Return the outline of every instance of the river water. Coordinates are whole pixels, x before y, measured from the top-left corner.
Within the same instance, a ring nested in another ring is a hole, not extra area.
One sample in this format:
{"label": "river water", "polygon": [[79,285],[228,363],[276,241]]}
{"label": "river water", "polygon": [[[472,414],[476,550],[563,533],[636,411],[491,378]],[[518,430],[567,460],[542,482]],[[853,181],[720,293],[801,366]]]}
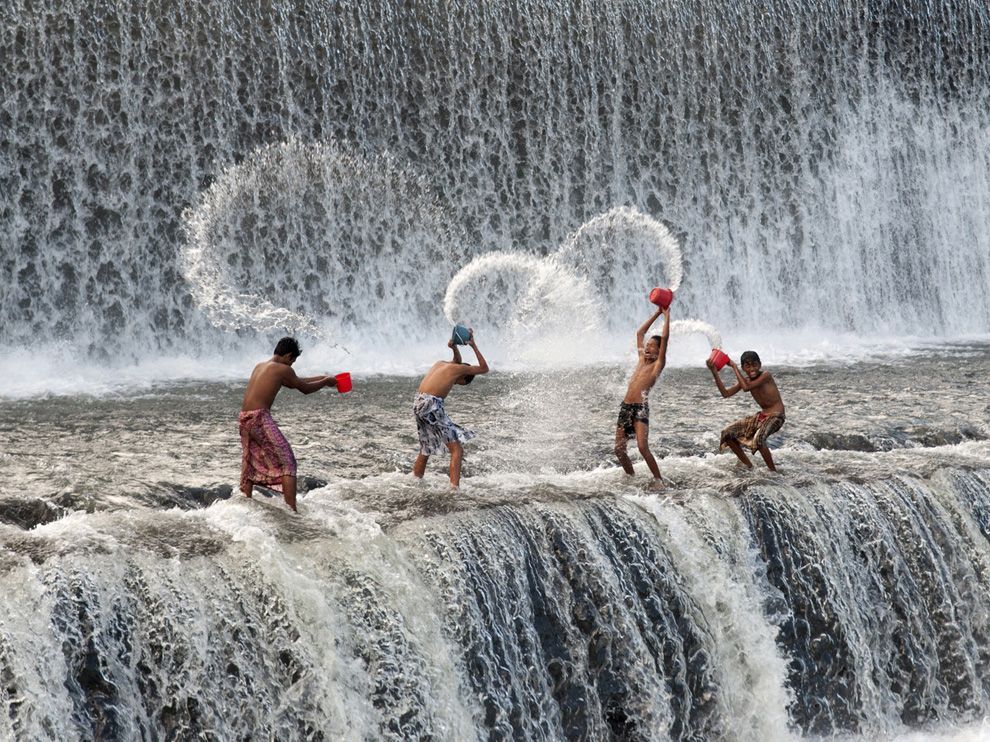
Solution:
{"label": "river water", "polygon": [[235,418],[243,385],[231,382],[171,383],[118,394],[19,400],[3,404],[0,510],[4,592],[2,634],[6,736],[24,739],[177,737],[264,738],[791,739],[837,735],[886,740],[919,728],[952,736],[990,711],[990,597],[990,418],[984,380],[990,372],[990,348],[961,342],[900,360],[772,368],[787,406],[788,422],[774,442],[779,474],[739,469],[731,454],[716,455],[719,428],[754,408],[750,399],[722,400],[701,364],[668,368],[652,395],[651,439],[670,490],[651,494],[642,461],[633,480],[625,478],[611,454],[614,420],[628,368],[610,365],[558,372],[495,372],[451,393],[448,410],[479,436],[467,446],[462,490],[450,491],[439,455],[422,483],[410,476],[417,441],[410,410],[416,377],[359,377],[350,394],[283,392],[273,409],[300,460],[300,515],[263,493],[250,502],[236,493],[240,457]]}

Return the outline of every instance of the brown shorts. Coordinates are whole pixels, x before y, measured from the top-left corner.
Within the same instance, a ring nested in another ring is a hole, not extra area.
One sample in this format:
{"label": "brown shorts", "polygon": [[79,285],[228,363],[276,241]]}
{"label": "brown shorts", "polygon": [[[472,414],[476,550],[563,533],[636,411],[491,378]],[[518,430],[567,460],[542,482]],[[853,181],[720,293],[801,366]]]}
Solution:
{"label": "brown shorts", "polygon": [[779,430],[786,420],[783,414],[777,415],[760,412],[732,423],[721,432],[720,450],[724,450],[728,445],[728,441],[735,440],[755,451],[764,446],[768,437]]}

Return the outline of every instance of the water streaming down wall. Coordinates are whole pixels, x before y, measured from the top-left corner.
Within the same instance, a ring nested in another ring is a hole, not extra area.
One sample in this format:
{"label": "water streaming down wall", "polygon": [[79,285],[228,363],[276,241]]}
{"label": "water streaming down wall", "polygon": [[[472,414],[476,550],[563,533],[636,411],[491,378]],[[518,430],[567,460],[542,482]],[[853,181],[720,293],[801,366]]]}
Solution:
{"label": "water streaming down wall", "polygon": [[[113,340],[125,352],[140,355],[194,342],[212,348],[229,338],[191,301],[195,292],[180,271],[184,214],[222,173],[283,142],[329,143],[368,163],[387,156],[399,169],[428,177],[433,199],[458,221],[455,269],[483,251],[514,249],[542,255],[591,218],[624,204],[667,222],[683,240],[687,277],[677,306],[728,331],[758,320],[764,329],[822,326],[858,332],[933,334],[983,332],[990,321],[990,273],[987,97],[990,21],[985,4],[972,0],[851,3],[592,2],[573,7],[557,3],[341,3],[330,5],[303,0],[251,3],[13,2],[0,9],[0,230],[0,344],[63,340],[86,350]],[[311,249],[313,266],[338,261],[355,243],[386,294],[421,289],[420,306],[439,301],[442,275],[409,287],[390,276],[395,262],[373,257],[391,217],[401,235],[403,219],[363,193],[368,219],[350,205],[323,220],[314,209],[297,212],[312,220],[293,235],[317,235],[329,222],[354,239],[292,242],[265,250],[246,238],[242,257],[253,269],[230,291],[252,294],[260,287],[297,280],[290,251]],[[375,297],[318,270],[302,298],[319,295],[369,328],[375,324]],[[261,203],[227,215],[233,225],[253,220],[278,236],[286,218]],[[413,337],[435,319],[425,309],[402,322]],[[638,294],[653,281],[629,275],[628,292]]]}
{"label": "water streaming down wall", "polygon": [[431,195],[425,178],[405,171],[387,157],[365,159],[332,142],[327,144],[292,141],[254,151],[243,163],[225,170],[185,215],[186,242],[180,256],[180,266],[196,302],[214,325],[227,330],[252,329],[276,335],[281,331],[305,332],[320,338],[370,336],[378,329],[405,320],[405,330],[419,321],[421,330],[436,329],[442,319],[435,309],[453,270],[457,233],[452,219]]}
{"label": "water streaming down wall", "polygon": [[845,732],[873,740],[912,725],[966,721],[990,712],[990,602],[990,471],[944,468],[925,478],[908,475],[866,482],[753,486],[739,499],[698,492],[678,505],[648,497],[506,506],[397,523],[386,531],[319,492],[310,493],[305,520],[237,500],[205,511],[74,515],[64,521],[6,537],[2,564],[11,592],[0,605],[1,732],[5,738],[135,738],[155,735],[329,739],[509,739],[698,739],[777,740]]}

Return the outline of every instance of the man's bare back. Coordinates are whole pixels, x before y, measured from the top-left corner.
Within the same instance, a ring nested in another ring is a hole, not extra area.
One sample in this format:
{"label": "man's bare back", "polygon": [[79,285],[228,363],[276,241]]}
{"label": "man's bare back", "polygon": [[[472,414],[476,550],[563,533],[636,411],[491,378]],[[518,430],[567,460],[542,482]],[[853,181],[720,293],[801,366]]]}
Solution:
{"label": "man's bare back", "polygon": [[272,360],[267,360],[256,365],[249,379],[242,403],[242,411],[246,412],[257,409],[270,409],[275,398],[282,387],[288,372],[293,374],[291,367],[283,363]]}
{"label": "man's bare back", "polygon": [[421,381],[418,392],[428,394],[445,399],[458,380],[465,376],[467,369],[466,364],[447,361],[437,361],[430,369]]}
{"label": "man's bare back", "polygon": [[275,398],[282,387],[297,389],[305,394],[310,394],[322,388],[336,386],[335,377],[324,375],[309,377],[298,377],[290,365],[295,361],[279,356],[275,356],[271,359],[260,363],[255,366],[247,385],[242,404],[242,411],[249,411],[259,409],[270,409]]}
{"label": "man's bare back", "polygon": [[468,344],[474,352],[477,358],[477,364],[472,365],[461,362],[461,356],[459,348],[452,341],[447,343],[453,352],[455,358],[451,361],[436,361],[423,378],[418,388],[418,393],[423,393],[445,399],[455,384],[468,384],[473,376],[488,373],[489,367],[474,341],[473,330],[470,330]]}

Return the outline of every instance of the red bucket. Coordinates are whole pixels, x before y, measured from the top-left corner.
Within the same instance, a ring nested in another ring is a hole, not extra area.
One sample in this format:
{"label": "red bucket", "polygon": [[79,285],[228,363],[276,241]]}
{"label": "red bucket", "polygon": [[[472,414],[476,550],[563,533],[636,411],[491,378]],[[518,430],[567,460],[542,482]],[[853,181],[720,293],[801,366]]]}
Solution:
{"label": "red bucket", "polygon": [[652,290],[649,295],[649,301],[664,309],[668,308],[672,303],[674,296],[674,292],[669,289],[657,287]]}
{"label": "red bucket", "polygon": [[718,348],[714,348],[710,356],[709,360],[711,360],[715,366],[716,370],[720,370],[728,364],[730,359],[728,355]]}
{"label": "red bucket", "polygon": [[335,375],[337,392],[344,393],[351,391],[352,387],[352,383],[350,374],[346,372]]}

